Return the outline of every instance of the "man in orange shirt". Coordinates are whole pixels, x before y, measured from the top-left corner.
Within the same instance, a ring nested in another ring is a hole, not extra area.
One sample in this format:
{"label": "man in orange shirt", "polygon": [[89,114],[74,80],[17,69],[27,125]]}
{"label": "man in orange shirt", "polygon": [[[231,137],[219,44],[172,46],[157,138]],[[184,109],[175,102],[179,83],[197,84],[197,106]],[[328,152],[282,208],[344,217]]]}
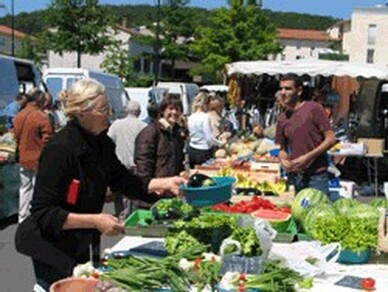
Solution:
{"label": "man in orange shirt", "polygon": [[45,102],[45,93],[38,89],[32,89],[27,96],[27,104],[16,116],[14,120],[14,133],[17,144],[19,155],[21,186],[19,190],[19,224],[30,214],[30,204],[32,197],[38,165],[38,161],[43,147],[47,142],[49,138],[53,133],[53,129],[50,123],[48,116],[43,110],[43,106]]}

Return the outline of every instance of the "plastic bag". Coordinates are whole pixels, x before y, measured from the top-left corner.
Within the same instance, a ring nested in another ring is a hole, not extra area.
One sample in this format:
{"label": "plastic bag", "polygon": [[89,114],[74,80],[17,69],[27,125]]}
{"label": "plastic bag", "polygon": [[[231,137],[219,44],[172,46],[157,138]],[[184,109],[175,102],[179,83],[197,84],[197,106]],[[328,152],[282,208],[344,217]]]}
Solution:
{"label": "plastic bag", "polygon": [[[229,272],[236,272],[248,274],[261,274],[264,264],[264,263],[267,258],[272,245],[272,241],[277,232],[270,225],[266,220],[253,218],[248,216],[243,216],[238,223],[239,226],[246,227],[250,227],[254,228],[257,237],[258,237],[262,251],[262,255],[248,257],[241,255],[242,249],[240,242],[229,238],[224,239],[220,248],[220,254],[222,258],[222,264],[220,272],[222,274]],[[233,245],[238,249],[235,252],[225,255],[226,246]]]}
{"label": "plastic bag", "polygon": [[323,245],[318,241],[301,241],[290,244],[273,244],[269,257],[269,258],[282,260],[288,267],[298,272],[303,276],[309,276],[311,277],[325,273],[325,272],[331,264],[335,263],[339,257],[341,250],[341,245],[338,243],[334,243]]}

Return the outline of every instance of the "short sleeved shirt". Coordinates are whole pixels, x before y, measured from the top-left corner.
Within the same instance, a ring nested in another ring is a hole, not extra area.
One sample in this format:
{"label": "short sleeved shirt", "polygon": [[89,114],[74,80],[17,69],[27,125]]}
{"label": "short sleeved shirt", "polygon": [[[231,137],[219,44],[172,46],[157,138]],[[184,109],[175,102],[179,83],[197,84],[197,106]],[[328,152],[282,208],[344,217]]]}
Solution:
{"label": "short sleeved shirt", "polygon": [[[289,115],[282,113],[278,118],[275,142],[283,147],[283,149],[287,149],[291,159],[294,159],[304,154],[309,152],[320,145],[324,139],[324,132],[331,130],[330,120],[325,115],[323,107],[316,102],[308,101]],[[326,156],[324,152],[322,155],[318,156],[312,164],[305,171],[305,173],[314,173],[319,169],[323,167],[327,167],[328,164]]]}

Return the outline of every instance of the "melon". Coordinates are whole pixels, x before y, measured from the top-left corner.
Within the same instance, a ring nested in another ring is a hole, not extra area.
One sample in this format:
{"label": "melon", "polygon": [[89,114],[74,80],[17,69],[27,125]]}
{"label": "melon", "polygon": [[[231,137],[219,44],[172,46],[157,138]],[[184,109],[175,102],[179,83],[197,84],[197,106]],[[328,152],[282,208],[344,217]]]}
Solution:
{"label": "melon", "polygon": [[347,214],[348,211],[354,207],[360,204],[360,202],[356,200],[354,200],[350,198],[341,198],[333,203],[333,207],[341,214],[343,215]]}
{"label": "melon", "polygon": [[292,203],[291,207],[292,211],[292,214],[297,222],[302,222],[311,208],[322,203],[327,203],[329,202],[328,198],[325,193],[319,190],[312,188],[306,188],[299,191]]}
{"label": "melon", "polygon": [[285,212],[278,210],[263,209],[259,209],[251,214],[253,217],[267,220],[271,225],[271,226],[279,232],[285,232],[290,224],[291,218],[292,217],[290,213]]}

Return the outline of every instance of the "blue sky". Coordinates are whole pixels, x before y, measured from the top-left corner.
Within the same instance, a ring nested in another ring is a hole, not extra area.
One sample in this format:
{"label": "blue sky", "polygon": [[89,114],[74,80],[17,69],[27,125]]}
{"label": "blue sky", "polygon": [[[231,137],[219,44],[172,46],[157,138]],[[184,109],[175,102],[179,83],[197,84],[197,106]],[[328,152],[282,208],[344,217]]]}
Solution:
{"label": "blue sky", "polygon": [[[274,11],[291,12],[305,13],[328,16],[332,16],[338,18],[350,18],[353,7],[369,7],[384,3],[388,0],[315,0],[263,0],[263,7]],[[14,0],[15,6],[15,13],[17,14],[23,11],[29,12],[34,10],[43,9],[50,3],[50,0]],[[227,0],[191,0],[191,5],[194,6],[204,7],[210,9],[226,6]],[[100,4],[144,4],[155,5],[158,0],[100,0]],[[11,11],[10,6],[11,0],[0,0],[0,4],[5,4],[6,8],[0,8],[0,17]]]}

